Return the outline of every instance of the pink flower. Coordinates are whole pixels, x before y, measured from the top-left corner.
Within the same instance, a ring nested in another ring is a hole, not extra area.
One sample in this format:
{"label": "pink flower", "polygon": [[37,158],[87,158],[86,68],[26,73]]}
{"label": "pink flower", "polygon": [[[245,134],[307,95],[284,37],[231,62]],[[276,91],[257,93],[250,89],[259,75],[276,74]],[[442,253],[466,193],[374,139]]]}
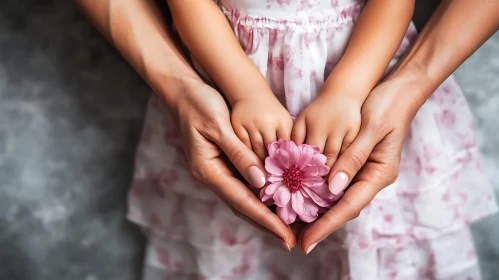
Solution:
{"label": "pink flower", "polygon": [[304,144],[298,146],[292,141],[281,140],[271,143],[268,148],[269,155],[265,161],[265,167],[269,175],[268,180],[269,184],[264,187],[260,193],[260,199],[268,205],[275,204],[277,207],[277,214],[287,225],[295,222],[297,215],[301,221],[309,223],[317,219],[319,211],[323,211],[330,208],[338,201],[342,194],[336,195],[331,194],[323,177],[329,173],[329,168],[326,164],[326,158],[317,147]]}

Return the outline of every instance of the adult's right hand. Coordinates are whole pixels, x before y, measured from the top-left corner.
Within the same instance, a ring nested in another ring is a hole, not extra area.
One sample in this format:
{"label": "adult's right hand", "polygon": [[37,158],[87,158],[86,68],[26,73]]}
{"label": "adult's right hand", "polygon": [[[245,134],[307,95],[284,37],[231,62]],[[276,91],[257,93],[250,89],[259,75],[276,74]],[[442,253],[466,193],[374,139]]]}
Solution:
{"label": "adult's right hand", "polygon": [[[182,92],[175,100],[171,110],[178,123],[182,136],[182,144],[188,160],[192,176],[209,187],[228,205],[237,216],[247,221],[258,228],[276,235],[283,241],[285,248],[289,249],[294,247],[296,242],[295,236],[291,229],[280,220],[277,215],[270,211],[242,181],[237,178],[239,172],[253,187],[262,188],[266,181],[263,164],[256,154],[245,145],[236,135],[231,127],[229,108],[220,93],[199,79],[191,79],[179,82]],[[237,170],[230,169],[230,162]]]}

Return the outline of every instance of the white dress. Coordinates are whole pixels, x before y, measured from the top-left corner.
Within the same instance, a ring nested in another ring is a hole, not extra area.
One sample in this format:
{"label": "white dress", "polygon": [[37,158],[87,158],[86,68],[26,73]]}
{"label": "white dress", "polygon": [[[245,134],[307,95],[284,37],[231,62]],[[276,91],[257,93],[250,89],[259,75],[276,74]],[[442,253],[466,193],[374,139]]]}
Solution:
{"label": "white dress", "polygon": [[[399,178],[394,184],[382,190],[360,216],[322,242],[307,257],[296,249],[291,253],[286,252],[279,243],[240,220],[209,190],[192,179],[188,171],[178,132],[164,104],[156,97],[152,97],[149,103],[142,137],[136,155],[136,169],[129,197],[129,219],[143,228],[149,238],[146,256],[144,279],[319,279],[480,279],[479,269],[468,223],[498,211],[495,198],[483,172],[472,126],[472,117],[459,87],[452,76],[440,86],[417,114],[404,144]],[[360,0],[220,0],[219,5],[225,14],[246,53],[267,79],[273,91],[293,116],[297,116],[316,96],[325,79],[342,56],[364,2]],[[387,72],[417,36],[415,28],[411,25]]]}

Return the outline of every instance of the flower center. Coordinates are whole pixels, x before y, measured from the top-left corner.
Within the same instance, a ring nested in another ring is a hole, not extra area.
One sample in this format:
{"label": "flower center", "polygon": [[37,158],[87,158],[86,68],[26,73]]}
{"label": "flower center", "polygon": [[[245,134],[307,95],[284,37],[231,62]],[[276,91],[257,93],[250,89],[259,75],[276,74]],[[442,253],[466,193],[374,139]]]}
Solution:
{"label": "flower center", "polygon": [[303,173],[301,170],[295,167],[291,167],[291,168],[286,169],[283,175],[283,182],[288,188],[291,192],[292,193],[294,193],[299,190],[300,186],[301,188],[303,177],[304,179]]}

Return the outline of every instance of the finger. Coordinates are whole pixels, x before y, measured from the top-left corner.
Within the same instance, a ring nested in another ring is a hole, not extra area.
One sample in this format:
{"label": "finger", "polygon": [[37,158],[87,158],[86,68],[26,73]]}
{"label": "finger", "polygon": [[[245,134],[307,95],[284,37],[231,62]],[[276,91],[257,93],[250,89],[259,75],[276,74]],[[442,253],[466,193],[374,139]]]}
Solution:
{"label": "finger", "polygon": [[335,206],[334,206],[319,219],[303,231],[300,240],[301,247],[304,252],[308,254],[316,245],[342,226],[347,222],[358,217],[361,211],[375,196],[378,193],[377,182],[367,180],[363,181],[359,181],[349,188],[348,190]]}
{"label": "finger", "polygon": [[205,180],[219,196],[233,207],[237,211],[276,234],[291,248],[295,247],[296,241],[295,236],[289,227],[282,222],[276,214],[275,214],[267,207],[240,181],[233,177],[223,162],[219,159],[213,159],[214,164],[210,165],[211,172],[207,173]]}
{"label": "finger", "polygon": [[238,138],[250,149],[252,148],[250,138],[247,131],[246,130],[243,126],[233,126],[234,131]]}
{"label": "finger", "polygon": [[305,142],[306,136],[306,124],[304,118],[301,118],[299,116],[293,127],[291,131],[291,140],[293,141],[298,145],[302,144]]}
{"label": "finger", "polygon": [[262,162],[253,151],[240,140],[234,133],[228,129],[221,133],[220,139],[214,139],[215,144],[220,148],[239,172],[250,184],[252,186],[256,188],[261,188],[265,185],[266,181],[265,169]]}
{"label": "finger", "polygon": [[351,146],[357,136],[359,131],[357,130],[349,130],[346,134],[342,142],[341,147],[339,154],[342,154],[347,148]]}
{"label": "finger", "polygon": [[253,150],[262,161],[266,158],[266,150],[262,135],[261,135],[259,131],[254,130],[249,133],[250,135],[250,139],[252,147]]}
{"label": "finger", "polygon": [[330,192],[334,194],[338,194],[346,188],[352,179],[363,166],[366,162],[370,154],[374,147],[378,142],[368,130],[363,130],[355,140],[339,157],[333,165],[329,176],[328,183]]}
{"label": "finger", "polygon": [[265,157],[266,157],[268,153],[267,152],[270,142],[271,143],[277,140],[277,133],[276,131],[271,129],[268,129],[264,131],[263,130],[262,134],[265,150]]}
{"label": "finger", "polygon": [[326,163],[330,168],[333,165],[337,158],[338,157],[341,146],[342,140],[341,142],[341,137],[334,135],[330,135],[332,136],[329,136],[326,142],[324,150],[324,155],[325,155],[327,159]]}
{"label": "finger", "polygon": [[325,135],[321,134],[321,130],[314,127],[308,124],[307,123],[307,128],[306,143],[313,146],[317,146],[320,150],[321,153],[323,153],[327,138],[326,139]]}
{"label": "finger", "polygon": [[292,125],[281,125],[277,130],[277,139],[289,140],[291,139],[291,135]]}
{"label": "finger", "polygon": [[227,201],[223,200],[222,201],[231,211],[234,215],[248,223],[256,229],[265,233],[276,236],[277,237],[274,233],[265,227],[251,219],[237,210],[230,204]]}

